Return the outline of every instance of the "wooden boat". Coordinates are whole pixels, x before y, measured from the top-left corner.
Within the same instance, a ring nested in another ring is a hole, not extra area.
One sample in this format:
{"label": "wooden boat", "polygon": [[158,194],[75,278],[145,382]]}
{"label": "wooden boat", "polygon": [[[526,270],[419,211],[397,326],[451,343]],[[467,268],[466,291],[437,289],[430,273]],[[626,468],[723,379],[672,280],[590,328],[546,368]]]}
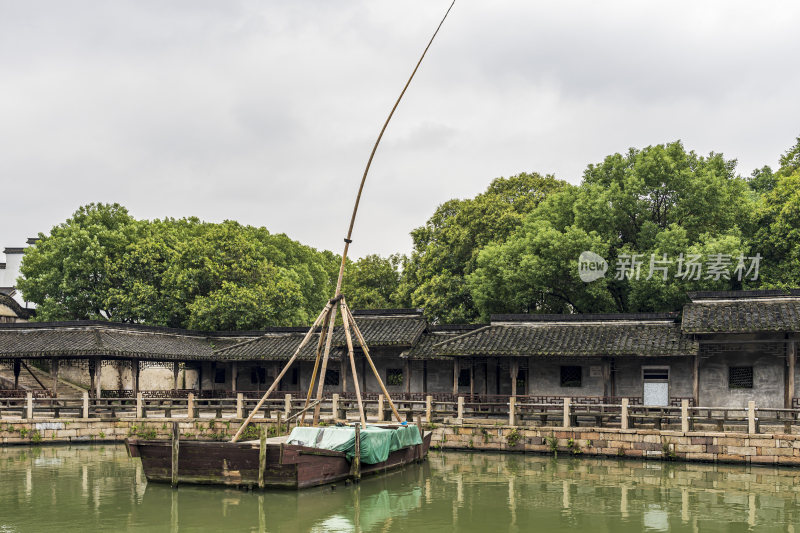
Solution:
{"label": "wooden boat", "polygon": [[[266,455],[263,474],[260,478],[260,441],[224,442],[180,441],[178,456],[177,483],[223,485],[250,488],[302,489],[346,480],[354,476],[346,453],[286,443],[289,436],[266,438]],[[148,481],[172,483],[172,442],[164,440],[149,440],[127,439],[126,443],[130,456],[140,458]],[[380,463],[360,465],[360,476],[374,475],[424,460],[427,456],[431,440],[431,432],[422,434],[422,444],[407,447],[390,453],[386,461]],[[389,429],[397,426],[380,426]]]}

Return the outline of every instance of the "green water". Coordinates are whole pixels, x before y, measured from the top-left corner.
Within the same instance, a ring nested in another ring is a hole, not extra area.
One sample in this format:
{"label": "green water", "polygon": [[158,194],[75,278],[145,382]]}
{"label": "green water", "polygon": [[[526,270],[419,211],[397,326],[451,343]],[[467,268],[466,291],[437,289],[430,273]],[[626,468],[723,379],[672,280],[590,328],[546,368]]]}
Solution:
{"label": "green water", "polygon": [[800,470],[589,459],[557,459],[539,456],[449,453],[432,453],[429,461],[379,478],[366,479],[357,486],[339,486],[300,492],[258,492],[184,486],[174,491],[167,486],[146,483],[138,460],[128,458],[123,446],[83,446],[69,447],[0,448],[0,533],[14,532],[111,531],[298,531],[431,532],[448,531],[503,532],[507,531],[582,532],[685,531],[689,532],[754,531],[800,532]]}

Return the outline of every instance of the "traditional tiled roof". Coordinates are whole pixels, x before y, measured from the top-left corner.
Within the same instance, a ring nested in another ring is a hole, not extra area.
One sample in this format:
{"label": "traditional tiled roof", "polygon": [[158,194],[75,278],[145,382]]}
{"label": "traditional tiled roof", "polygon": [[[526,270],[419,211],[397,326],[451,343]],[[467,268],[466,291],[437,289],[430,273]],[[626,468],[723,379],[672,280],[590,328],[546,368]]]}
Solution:
{"label": "traditional tiled roof", "polygon": [[416,360],[424,360],[451,359],[451,357],[441,355],[435,347],[438,344],[483,327],[480,325],[449,325],[445,326],[429,326],[428,330],[422,335],[415,346],[401,354],[401,357]]}
{"label": "traditional tiled roof", "polygon": [[112,330],[94,327],[84,327],[76,329],[31,329],[5,330],[0,333],[0,357],[23,357],[27,358],[48,357],[79,357],[102,356],[112,358],[132,358],[166,360],[193,360],[210,358],[213,352],[211,345],[205,338],[179,336],[172,334],[165,334]]}
{"label": "traditional tiled roof", "polygon": [[[284,361],[289,359],[300,345],[306,333],[290,333],[286,334],[267,334],[257,338],[235,344],[221,349],[217,349],[214,353],[215,357],[221,360],[269,360]],[[297,357],[301,360],[314,360],[319,339],[319,333],[314,333]],[[335,345],[331,350],[330,356],[337,360],[344,351]]]}
{"label": "traditional tiled roof", "polygon": [[748,291],[746,296],[739,293],[689,293],[693,301],[684,306],[682,325],[683,331],[688,334],[779,332],[800,332],[800,291],[795,290],[788,293],[780,291]]}
{"label": "traditional tiled roof", "polygon": [[495,324],[445,341],[433,347],[440,356],[635,356],[669,356],[690,355],[698,353],[698,343],[683,334],[673,320],[653,321],[627,321],[591,322],[572,320],[563,322],[543,322],[520,324]]}
{"label": "traditional tiled roof", "polygon": [[[426,321],[420,317],[355,316],[356,322],[369,347],[411,347],[415,345],[426,327]],[[291,335],[276,335],[270,334],[226,348],[219,350],[214,353],[221,357],[235,359],[264,359],[285,360],[292,356],[302,340],[305,332]],[[336,327],[332,338],[333,356],[338,358],[346,349],[346,341],[342,327]],[[319,336],[316,332],[298,357],[302,359],[314,359]],[[353,337],[354,346],[358,346],[357,339]]]}
{"label": "traditional tiled roof", "polygon": [[126,358],[148,360],[216,360],[213,354],[214,349],[232,344],[246,338],[252,338],[253,333],[242,335],[238,333],[208,333],[98,321],[79,322],[0,324],[0,357],[40,358],[59,357],[76,358],[89,357]]}

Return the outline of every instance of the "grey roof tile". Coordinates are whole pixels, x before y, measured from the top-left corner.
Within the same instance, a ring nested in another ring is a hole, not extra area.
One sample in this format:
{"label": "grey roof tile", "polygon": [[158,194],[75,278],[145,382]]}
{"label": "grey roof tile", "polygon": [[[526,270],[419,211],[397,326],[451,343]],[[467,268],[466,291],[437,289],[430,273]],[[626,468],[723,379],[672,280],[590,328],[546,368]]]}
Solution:
{"label": "grey roof tile", "polygon": [[800,332],[800,297],[779,297],[777,298],[759,298],[720,300],[701,300],[688,303],[683,309],[682,328],[685,333],[695,334],[726,333],[791,332]]}
{"label": "grey roof tile", "polygon": [[687,336],[682,335],[678,325],[672,321],[639,323],[631,321],[615,323],[538,323],[491,325],[445,341],[431,348],[440,356],[669,356],[696,354],[698,350],[698,343]]}

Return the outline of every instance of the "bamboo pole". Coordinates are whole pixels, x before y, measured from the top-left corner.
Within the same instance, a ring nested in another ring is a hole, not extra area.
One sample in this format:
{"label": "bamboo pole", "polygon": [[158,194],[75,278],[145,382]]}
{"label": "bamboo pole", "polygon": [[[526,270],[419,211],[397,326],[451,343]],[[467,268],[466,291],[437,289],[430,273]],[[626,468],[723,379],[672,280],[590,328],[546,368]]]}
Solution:
{"label": "bamboo pole", "polygon": [[340,303],[343,322],[343,326],[348,350],[348,354],[351,365],[351,370],[353,374],[355,391],[358,404],[360,420],[362,425],[366,428],[366,420],[359,386],[356,372],[356,368],[353,345],[350,330],[350,323],[348,313],[346,309],[344,299]]}
{"label": "bamboo pole", "polygon": [[306,410],[310,403],[313,390],[316,380],[322,353],[323,347],[327,333],[327,329],[330,316],[330,312],[328,312],[325,317],[318,342],[314,366],[311,378],[309,385],[303,412],[302,418],[300,418],[298,425],[303,426],[304,425]]}
{"label": "bamboo pole", "polygon": [[280,381],[296,359],[302,349],[308,342],[316,328],[333,305],[330,301],[323,310],[308,331],[293,355],[281,371],[272,384],[262,397],[246,419],[242,424],[230,442],[234,443],[238,441],[244,430],[269,396],[277,386]]}
{"label": "bamboo pole", "polygon": [[349,308],[343,300],[345,304],[343,307],[347,312],[356,336],[361,346],[367,361],[372,369],[380,387],[387,400],[394,415],[399,422],[403,421],[391,399],[390,395],[385,386],[371,358],[367,344]]}
{"label": "bamboo pole", "polygon": [[318,424],[319,420],[325,379],[330,352],[330,349],[335,325],[336,313],[337,308],[333,305],[329,315],[328,333],[325,342],[325,346],[320,373],[319,382],[317,388],[317,395],[316,397],[317,403],[315,407],[312,422],[313,425]]}

